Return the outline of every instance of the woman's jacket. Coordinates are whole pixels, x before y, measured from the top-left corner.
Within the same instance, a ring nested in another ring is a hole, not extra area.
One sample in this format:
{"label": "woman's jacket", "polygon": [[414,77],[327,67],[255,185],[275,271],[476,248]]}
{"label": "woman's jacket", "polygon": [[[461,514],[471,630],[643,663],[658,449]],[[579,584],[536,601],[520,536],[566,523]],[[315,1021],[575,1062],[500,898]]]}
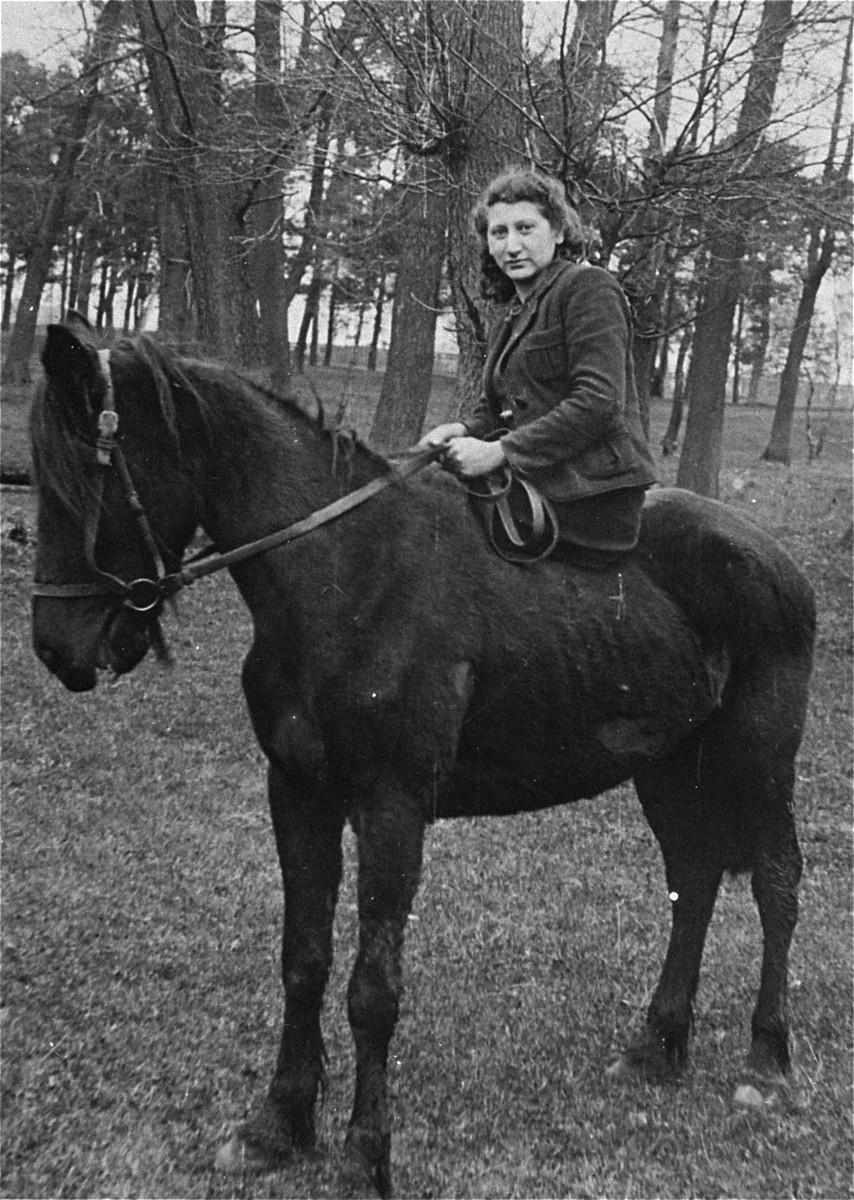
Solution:
{"label": "woman's jacket", "polygon": [[625,296],[615,279],[603,268],[558,259],[543,270],[525,304],[511,304],[490,332],[483,378],[483,395],[476,409],[463,419],[471,435],[482,438],[504,426],[512,431],[501,439],[508,461],[516,472],[536,484],[551,500],[560,503],[624,488],[648,486],[656,481],[653,463],[642,429],[631,354],[631,318]]}

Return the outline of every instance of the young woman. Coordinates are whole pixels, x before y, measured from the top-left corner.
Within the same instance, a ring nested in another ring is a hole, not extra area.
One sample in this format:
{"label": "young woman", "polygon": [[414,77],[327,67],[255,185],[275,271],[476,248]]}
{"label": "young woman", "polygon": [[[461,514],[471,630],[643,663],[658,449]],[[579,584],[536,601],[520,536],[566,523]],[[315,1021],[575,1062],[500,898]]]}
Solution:
{"label": "young woman", "polygon": [[549,497],[558,515],[561,554],[594,565],[605,565],[636,546],[645,489],[655,481],[653,463],[642,430],[632,364],[630,314],[618,282],[605,270],[580,261],[582,229],[559,181],[521,168],[502,173],[488,185],[474,210],[474,226],[482,246],[482,288],[484,296],[507,305],[489,336],[481,402],[461,421],[440,425],[421,438],[420,447],[445,447],[444,465],[465,480],[486,474],[507,463]]}

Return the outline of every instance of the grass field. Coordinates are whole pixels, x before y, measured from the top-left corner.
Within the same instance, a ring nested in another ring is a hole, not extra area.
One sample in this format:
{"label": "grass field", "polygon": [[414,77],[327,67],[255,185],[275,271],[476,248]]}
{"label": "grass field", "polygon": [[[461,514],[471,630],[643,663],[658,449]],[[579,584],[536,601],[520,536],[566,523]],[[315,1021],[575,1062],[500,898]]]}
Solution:
{"label": "grass field", "polygon": [[[408,935],[405,1002],[392,1056],[393,1166],[400,1197],[811,1197],[821,1200],[852,1196],[852,1055],[851,570],[844,538],[851,517],[850,430],[842,415],[834,420],[822,458],[808,465],[801,429],[791,469],[758,462],[770,428],[771,410],[728,411],[722,495],[774,531],[810,574],[821,608],[818,657],[808,730],[799,762],[798,805],[806,868],[792,967],[797,1092],[792,1101],[762,1111],[736,1110],[730,1101],[747,1043],[758,969],[759,927],[746,880],[726,881],[710,933],[698,1003],[692,1066],[680,1086],[623,1088],[606,1083],[604,1069],[644,1013],[665,947],[669,909],[658,851],[629,787],[563,810],[508,819],[440,824],[428,836],[425,873]],[[337,1155],[349,1116],[354,1061],[343,1001],[356,933],[352,842],[336,925],[336,963],[325,1010],[330,1085],[319,1121],[320,1153],[269,1177],[228,1180],[211,1171],[215,1148],[268,1082],[282,1009],[278,974],[280,887],[263,786],[263,766],[242,704],[237,671],[251,634],[248,617],[229,581],[220,575],[186,592],[169,630],[178,666],[166,673],[150,661],[116,685],[73,698],[36,662],[29,648],[28,595],[35,513],[28,491],[3,493],[3,1197],[335,1197]],[[27,454],[20,439],[24,405],[4,402],[4,465]],[[316,382],[333,410],[340,379],[330,373]],[[364,399],[355,386],[350,415],[364,413]],[[668,417],[664,406],[653,413],[656,435]]]}

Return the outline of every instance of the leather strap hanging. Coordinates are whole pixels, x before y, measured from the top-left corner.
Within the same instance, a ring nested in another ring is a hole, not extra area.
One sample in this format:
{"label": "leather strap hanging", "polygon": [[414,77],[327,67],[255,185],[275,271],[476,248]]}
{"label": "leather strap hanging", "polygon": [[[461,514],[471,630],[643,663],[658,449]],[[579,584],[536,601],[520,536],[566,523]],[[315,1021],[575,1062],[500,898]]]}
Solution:
{"label": "leather strap hanging", "polygon": [[557,517],[551,504],[534,485],[514,474],[506,464],[500,470],[469,482],[467,486],[471,505],[483,523],[492,546],[501,557],[508,561],[520,564],[528,564],[539,561],[549,556],[557,543],[559,534]]}

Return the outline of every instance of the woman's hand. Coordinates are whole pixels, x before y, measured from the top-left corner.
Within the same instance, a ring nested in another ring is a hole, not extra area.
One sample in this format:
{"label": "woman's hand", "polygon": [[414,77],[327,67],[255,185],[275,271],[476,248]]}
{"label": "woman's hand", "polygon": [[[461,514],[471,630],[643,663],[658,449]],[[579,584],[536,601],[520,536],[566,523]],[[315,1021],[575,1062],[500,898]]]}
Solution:
{"label": "woman's hand", "polygon": [[467,427],[461,422],[451,422],[438,425],[423,436],[414,449],[419,450],[435,449],[448,444],[452,439],[464,437],[467,432]]}
{"label": "woman's hand", "polygon": [[506,461],[506,456],[499,440],[488,442],[468,436],[456,436],[448,445],[443,461],[444,467],[462,478],[472,478],[486,474],[501,467]]}

